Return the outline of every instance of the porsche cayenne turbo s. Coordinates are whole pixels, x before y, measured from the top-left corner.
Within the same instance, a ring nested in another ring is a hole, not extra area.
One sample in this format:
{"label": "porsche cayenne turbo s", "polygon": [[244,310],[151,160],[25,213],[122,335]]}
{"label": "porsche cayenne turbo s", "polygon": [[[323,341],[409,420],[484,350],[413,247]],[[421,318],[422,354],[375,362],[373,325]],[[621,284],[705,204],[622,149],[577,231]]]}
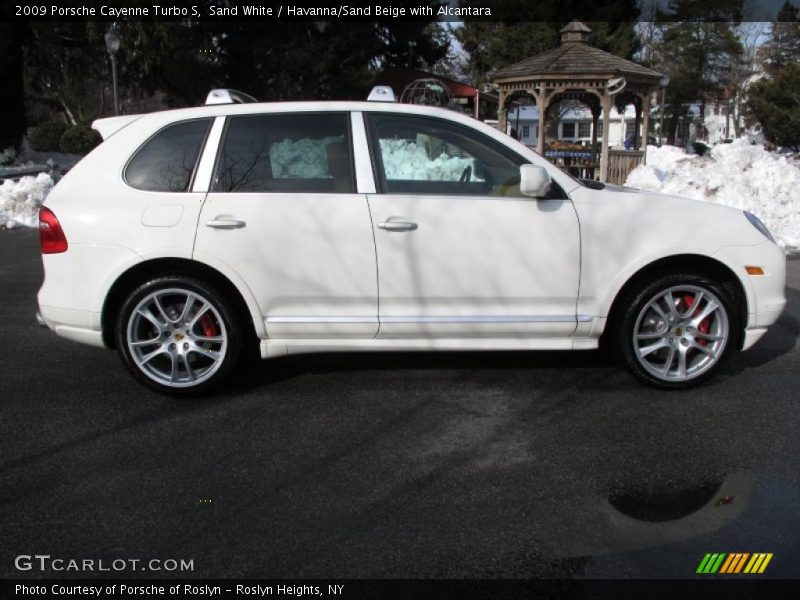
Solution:
{"label": "porsche cayenne turbo s", "polygon": [[40,319],[61,337],[117,351],[133,377],[146,386],[171,395],[198,395],[222,386],[251,352],[267,359],[294,353],[353,351],[520,350],[611,349],[638,380],[663,388],[687,388],[711,378],[734,352],[751,347],[777,319],[784,306],[785,256],[753,214],[718,205],[577,180],[503,133],[468,116],[444,109],[385,102],[223,103],[105,119],[93,124],[105,140],[55,185],[39,215],[45,278],[38,296]]}

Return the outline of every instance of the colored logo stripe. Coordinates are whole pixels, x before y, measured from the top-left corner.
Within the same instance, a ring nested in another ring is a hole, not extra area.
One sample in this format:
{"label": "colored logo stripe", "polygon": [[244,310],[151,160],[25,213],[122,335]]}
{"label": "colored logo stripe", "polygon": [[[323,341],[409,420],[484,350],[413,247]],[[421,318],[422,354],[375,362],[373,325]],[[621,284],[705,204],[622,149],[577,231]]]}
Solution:
{"label": "colored logo stripe", "polygon": [[742,568],[747,558],[750,556],[749,553],[731,553],[723,565],[719,572],[725,574],[738,573]]}
{"label": "colored logo stripe", "polygon": [[709,552],[704,558],[696,572],[706,574],[712,574],[716,573],[726,555],[725,553],[716,553],[710,554]]}
{"label": "colored logo stripe", "polygon": [[763,573],[767,565],[771,561],[773,554],[771,553],[759,553],[754,555],[744,570],[744,573],[749,573],[754,574],[759,573]]}
{"label": "colored logo stripe", "polygon": [[772,559],[773,553],[706,553],[696,571],[699,574],[738,574],[742,573],[747,574],[763,574],[767,566]]}

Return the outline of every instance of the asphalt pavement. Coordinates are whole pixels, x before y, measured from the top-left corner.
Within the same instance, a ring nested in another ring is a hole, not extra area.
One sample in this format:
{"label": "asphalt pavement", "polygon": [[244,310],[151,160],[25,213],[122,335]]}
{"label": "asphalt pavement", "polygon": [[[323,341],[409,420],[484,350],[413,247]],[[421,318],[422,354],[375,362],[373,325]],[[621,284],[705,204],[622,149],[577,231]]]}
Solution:
{"label": "asphalt pavement", "polygon": [[0,233],[0,455],[0,577],[79,577],[93,574],[16,569],[16,556],[40,554],[67,559],[192,560],[192,572],[154,572],[137,566],[114,574],[129,577],[418,578],[639,577],[692,578],[706,552],[774,553],[763,577],[800,577],[800,405],[800,260],[789,259],[788,307],[776,326],[751,350],[737,355],[718,378],[698,390],[674,393],[644,387],[598,352],[301,355],[267,362],[224,394],[200,400],[171,400],[137,386],[113,352],[65,341],[34,322],[35,296],[43,276],[35,231],[4,231]]}

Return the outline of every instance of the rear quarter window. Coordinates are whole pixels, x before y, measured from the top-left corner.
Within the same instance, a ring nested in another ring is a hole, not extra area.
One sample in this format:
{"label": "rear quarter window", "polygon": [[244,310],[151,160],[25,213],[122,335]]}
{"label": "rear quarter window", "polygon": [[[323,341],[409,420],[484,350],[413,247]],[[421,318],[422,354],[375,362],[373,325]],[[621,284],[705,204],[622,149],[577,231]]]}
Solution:
{"label": "rear quarter window", "polygon": [[211,118],[179,122],[168,126],[159,131],[140,147],[132,157],[125,168],[124,178],[128,185],[141,190],[167,192],[187,192],[191,183],[197,162],[212,120]]}

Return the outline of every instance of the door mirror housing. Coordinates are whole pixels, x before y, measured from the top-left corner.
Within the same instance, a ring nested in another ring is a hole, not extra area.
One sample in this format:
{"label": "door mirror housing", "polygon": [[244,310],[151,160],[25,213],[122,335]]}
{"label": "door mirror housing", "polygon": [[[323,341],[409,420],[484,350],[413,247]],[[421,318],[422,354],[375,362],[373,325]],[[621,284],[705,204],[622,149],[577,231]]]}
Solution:
{"label": "door mirror housing", "polygon": [[523,195],[535,198],[543,198],[547,196],[551,183],[551,179],[545,168],[530,164],[525,164],[520,166],[520,190]]}

